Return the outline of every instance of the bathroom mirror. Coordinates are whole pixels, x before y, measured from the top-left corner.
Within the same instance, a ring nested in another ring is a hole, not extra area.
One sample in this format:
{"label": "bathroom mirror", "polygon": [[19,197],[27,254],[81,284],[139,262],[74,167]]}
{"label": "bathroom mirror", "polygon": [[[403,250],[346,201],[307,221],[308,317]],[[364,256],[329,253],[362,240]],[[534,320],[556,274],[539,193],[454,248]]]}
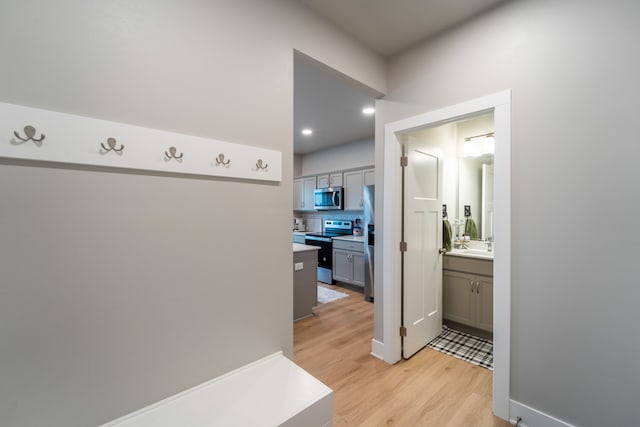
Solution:
{"label": "bathroom mirror", "polygon": [[491,113],[458,123],[458,144],[457,148],[458,158],[458,208],[456,215],[459,225],[454,234],[459,231],[460,235],[465,234],[465,224],[468,217],[475,223],[475,232],[470,234],[472,240],[486,240],[493,237],[493,193],[494,159],[493,114]]}
{"label": "bathroom mirror", "polygon": [[464,157],[459,160],[459,185],[458,194],[459,198],[458,202],[459,210],[457,218],[461,220],[460,233],[464,233],[465,229],[466,214],[470,213],[470,217],[475,223],[477,232],[475,235],[471,234],[471,238],[477,240],[487,240],[488,237],[493,235],[493,154],[486,154],[478,157]]}

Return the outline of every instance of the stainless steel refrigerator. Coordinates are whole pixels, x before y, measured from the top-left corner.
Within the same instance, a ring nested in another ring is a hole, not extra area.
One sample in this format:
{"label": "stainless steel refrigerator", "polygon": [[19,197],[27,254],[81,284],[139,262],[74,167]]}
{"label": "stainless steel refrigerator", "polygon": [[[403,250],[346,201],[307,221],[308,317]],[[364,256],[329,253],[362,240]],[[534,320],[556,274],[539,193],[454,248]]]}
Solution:
{"label": "stainless steel refrigerator", "polygon": [[365,276],[364,287],[364,296],[366,301],[373,302],[374,298],[374,257],[375,235],[375,217],[374,213],[375,199],[375,187],[372,185],[364,186],[364,227],[363,231],[364,237]]}

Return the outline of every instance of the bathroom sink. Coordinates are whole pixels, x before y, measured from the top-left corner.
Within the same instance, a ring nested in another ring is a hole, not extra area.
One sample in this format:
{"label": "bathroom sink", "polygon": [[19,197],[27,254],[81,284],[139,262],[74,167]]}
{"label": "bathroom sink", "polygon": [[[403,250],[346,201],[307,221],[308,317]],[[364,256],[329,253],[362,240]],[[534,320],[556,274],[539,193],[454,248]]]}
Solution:
{"label": "bathroom sink", "polygon": [[447,253],[454,255],[471,257],[478,258],[489,259],[493,259],[493,252],[490,252],[485,249],[467,248],[469,249],[454,249]]}

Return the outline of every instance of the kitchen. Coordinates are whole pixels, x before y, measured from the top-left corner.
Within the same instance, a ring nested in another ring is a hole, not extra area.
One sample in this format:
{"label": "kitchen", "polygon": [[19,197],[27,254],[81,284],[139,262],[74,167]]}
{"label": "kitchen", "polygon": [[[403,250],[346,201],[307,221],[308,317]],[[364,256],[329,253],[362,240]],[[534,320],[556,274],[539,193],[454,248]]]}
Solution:
{"label": "kitchen", "polygon": [[[373,199],[375,185],[374,108],[375,99],[378,95],[297,51],[294,66],[294,135],[293,242],[317,252],[317,282],[347,287],[362,292],[366,301],[373,302],[373,241],[374,231]],[[294,318],[300,318],[299,310],[294,307]],[[298,284],[294,282],[294,302]],[[304,309],[308,316],[311,310]],[[296,246],[299,252],[302,246]]]}

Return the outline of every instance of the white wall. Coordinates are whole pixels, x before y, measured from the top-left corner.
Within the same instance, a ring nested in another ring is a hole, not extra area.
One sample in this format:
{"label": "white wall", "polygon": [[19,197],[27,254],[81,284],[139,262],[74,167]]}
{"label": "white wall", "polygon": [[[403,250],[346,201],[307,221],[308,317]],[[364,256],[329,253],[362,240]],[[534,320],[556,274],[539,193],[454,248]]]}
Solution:
{"label": "white wall", "polygon": [[375,160],[375,144],[372,138],[341,145],[327,149],[306,154],[302,156],[302,160],[301,175],[304,176],[357,168],[374,166]]}
{"label": "white wall", "polygon": [[283,180],[279,185],[149,173],[139,173],[28,162],[0,160],[0,393],[0,426],[87,426],[101,423],[195,385],[279,349],[292,354],[292,292],[291,255],[293,48],[297,49],[384,93],[385,63],[293,1],[277,0],[189,0],[181,2],[143,0],[134,2],[6,0],[0,13],[1,101],[202,136],[283,151]]}
{"label": "white wall", "polygon": [[631,326],[640,322],[637,258],[637,233],[628,234],[628,228],[640,206],[640,195],[634,173],[640,152],[636,139],[640,92],[636,77],[640,74],[640,56],[636,54],[639,31],[640,3],[633,1],[601,2],[532,0],[512,1],[391,61],[387,100],[399,103],[421,104],[429,111],[506,89],[512,89],[512,277],[511,396],[515,400],[570,423],[584,427],[637,425],[637,404],[640,380],[640,337]]}

